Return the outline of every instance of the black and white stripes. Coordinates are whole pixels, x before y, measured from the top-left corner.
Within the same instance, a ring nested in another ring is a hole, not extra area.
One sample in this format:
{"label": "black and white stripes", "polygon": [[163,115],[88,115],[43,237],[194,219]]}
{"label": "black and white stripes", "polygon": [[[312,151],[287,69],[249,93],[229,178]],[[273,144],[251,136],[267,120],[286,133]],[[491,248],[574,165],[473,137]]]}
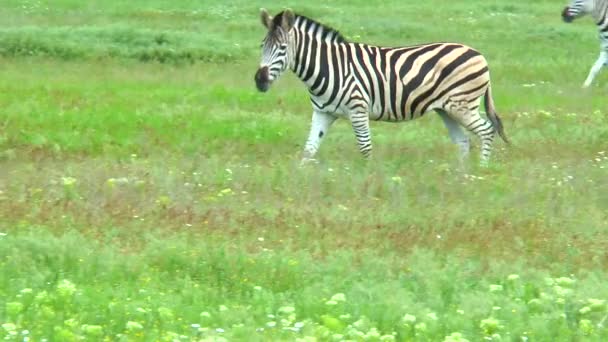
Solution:
{"label": "black and white stripes", "polygon": [[[306,17],[295,14],[289,10],[280,13],[273,18],[263,9],[261,19],[268,32],[262,44],[262,60],[255,77],[257,88],[264,92],[289,67],[308,87],[313,108],[312,126],[305,148],[305,159],[313,158],[332,123],[339,117],[350,119],[361,153],[367,157],[371,155],[372,145],[369,124],[370,119],[395,122],[415,119],[430,111],[436,111],[442,118],[453,141],[460,146],[462,156],[467,155],[469,148],[469,140],[462,127],[476,134],[481,140],[481,162],[486,164],[490,155],[492,142],[497,132],[506,141],[501,122],[496,114],[491,94],[489,71],[486,60],[480,53],[465,45],[454,43],[437,43],[413,46],[392,48],[347,42],[337,31]],[[486,112],[490,121],[483,119],[479,114],[480,98],[485,95]]]}
{"label": "black and white stripes", "polygon": [[600,52],[598,58],[592,67],[582,87],[589,87],[603,66],[608,66],[608,0],[573,0],[562,12],[562,17],[565,22],[570,23],[575,19],[587,15],[591,15],[596,23],[599,32],[600,48]]}

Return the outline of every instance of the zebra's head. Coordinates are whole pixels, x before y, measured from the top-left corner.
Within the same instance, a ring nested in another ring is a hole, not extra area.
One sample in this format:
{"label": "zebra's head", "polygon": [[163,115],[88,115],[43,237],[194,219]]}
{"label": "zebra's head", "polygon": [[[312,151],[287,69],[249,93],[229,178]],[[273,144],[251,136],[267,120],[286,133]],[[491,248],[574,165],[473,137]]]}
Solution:
{"label": "zebra's head", "polygon": [[570,23],[575,19],[589,13],[593,10],[593,0],[572,0],[568,6],[563,9],[562,14],[562,18],[566,23]]}
{"label": "zebra's head", "polygon": [[293,35],[292,30],[295,20],[295,15],[292,11],[288,9],[280,13],[273,18],[269,14],[265,9],[261,9],[261,21],[268,31],[261,45],[262,53],[260,66],[255,75],[256,86],[260,92],[264,92],[268,90],[272,82],[280,77],[280,76],[288,67],[291,62]]}

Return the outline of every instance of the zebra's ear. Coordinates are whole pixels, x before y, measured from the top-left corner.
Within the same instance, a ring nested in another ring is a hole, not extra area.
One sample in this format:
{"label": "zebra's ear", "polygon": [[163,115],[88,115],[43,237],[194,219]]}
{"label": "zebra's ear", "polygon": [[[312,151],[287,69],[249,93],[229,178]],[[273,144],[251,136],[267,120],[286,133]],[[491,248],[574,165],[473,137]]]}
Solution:
{"label": "zebra's ear", "polygon": [[285,31],[289,31],[293,26],[295,21],[295,16],[294,12],[290,9],[287,9],[283,11],[281,26]]}
{"label": "zebra's ear", "polygon": [[270,30],[272,27],[272,18],[269,14],[267,10],[263,8],[261,8],[260,11],[261,21],[263,25],[264,26],[268,29]]}

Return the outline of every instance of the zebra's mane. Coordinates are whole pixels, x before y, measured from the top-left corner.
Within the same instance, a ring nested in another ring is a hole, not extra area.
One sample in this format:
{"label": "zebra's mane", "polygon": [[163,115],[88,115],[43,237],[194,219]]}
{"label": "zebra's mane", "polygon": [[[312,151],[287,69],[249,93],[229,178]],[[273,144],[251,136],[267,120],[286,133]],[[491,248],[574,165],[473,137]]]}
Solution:
{"label": "zebra's mane", "polygon": [[[322,29],[320,33],[322,36],[333,35],[336,42],[344,43],[348,41],[343,37],[339,31],[306,16],[295,13],[296,23],[298,20],[303,23],[309,22]],[[273,18],[273,23],[275,27],[281,25],[282,17],[284,12],[282,11]]]}

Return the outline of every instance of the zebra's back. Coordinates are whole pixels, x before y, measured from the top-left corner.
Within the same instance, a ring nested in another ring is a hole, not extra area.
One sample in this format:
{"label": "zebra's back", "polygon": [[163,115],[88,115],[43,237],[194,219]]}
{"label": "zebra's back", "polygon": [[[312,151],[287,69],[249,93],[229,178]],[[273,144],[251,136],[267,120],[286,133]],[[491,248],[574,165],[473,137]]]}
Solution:
{"label": "zebra's back", "polygon": [[470,106],[474,107],[479,105],[479,99],[485,92],[489,84],[489,74],[486,60],[479,52],[465,45],[454,43],[435,43],[393,48],[372,46],[364,44],[350,43],[353,71],[368,102],[370,115],[374,120],[395,121],[409,120],[419,117],[429,110],[442,108],[451,101],[475,101]]}

